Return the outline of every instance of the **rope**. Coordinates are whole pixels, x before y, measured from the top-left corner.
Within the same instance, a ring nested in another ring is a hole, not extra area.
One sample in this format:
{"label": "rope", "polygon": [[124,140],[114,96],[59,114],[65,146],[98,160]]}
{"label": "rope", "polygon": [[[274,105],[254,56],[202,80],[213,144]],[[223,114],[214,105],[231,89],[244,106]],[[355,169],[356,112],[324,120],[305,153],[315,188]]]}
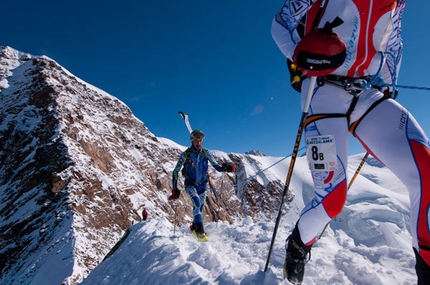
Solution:
{"label": "rope", "polygon": [[[430,91],[430,87],[413,86],[400,85],[396,85],[393,87],[401,88],[410,89],[421,90],[425,90]],[[388,86],[382,86],[385,87],[390,87]]]}
{"label": "rope", "polygon": [[[250,181],[262,173],[273,167],[289,157],[293,155],[291,154],[288,155],[277,161],[271,165],[259,171],[255,174],[249,177],[243,181],[235,185],[233,185],[233,187],[238,187],[243,185]],[[219,188],[215,188],[212,190],[225,190],[230,188],[231,186],[227,187],[223,187],[223,186]],[[298,151],[302,151],[305,147],[304,145],[303,147],[298,150]]]}

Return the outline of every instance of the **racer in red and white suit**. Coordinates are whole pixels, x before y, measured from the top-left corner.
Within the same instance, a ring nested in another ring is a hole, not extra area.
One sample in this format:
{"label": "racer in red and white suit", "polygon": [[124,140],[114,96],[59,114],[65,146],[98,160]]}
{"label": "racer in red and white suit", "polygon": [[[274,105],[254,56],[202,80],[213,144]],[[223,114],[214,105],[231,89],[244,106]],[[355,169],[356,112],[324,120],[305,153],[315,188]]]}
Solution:
{"label": "racer in red and white suit", "polygon": [[[333,150],[325,147],[327,157],[335,156],[336,168],[323,171],[311,168],[315,189],[314,198],[303,210],[292,234],[302,240],[297,242],[308,252],[315,239],[323,230],[327,223],[341,212],[346,200],[347,184],[348,132],[352,133],[371,155],[388,167],[404,184],[408,188],[411,205],[411,223],[412,243],[417,260],[417,274],[420,282],[430,282],[430,228],[429,224],[430,212],[430,159],[429,140],[413,116],[401,105],[383,93],[394,93],[402,55],[401,18],[406,0],[375,0],[299,1],[287,0],[274,19],[272,25],[272,35],[279,48],[288,59],[292,60],[296,46],[311,28],[322,28],[326,22],[331,22],[337,17],[343,20],[342,24],[333,29],[346,44],[346,58],[342,65],[335,70],[315,88],[311,101],[305,131],[306,141],[330,134],[334,142]],[[302,108],[307,93],[310,80],[302,80]],[[357,88],[348,89],[343,81],[361,83]],[[309,165],[312,165],[312,151],[308,152]],[[373,86],[385,86],[377,88]]]}

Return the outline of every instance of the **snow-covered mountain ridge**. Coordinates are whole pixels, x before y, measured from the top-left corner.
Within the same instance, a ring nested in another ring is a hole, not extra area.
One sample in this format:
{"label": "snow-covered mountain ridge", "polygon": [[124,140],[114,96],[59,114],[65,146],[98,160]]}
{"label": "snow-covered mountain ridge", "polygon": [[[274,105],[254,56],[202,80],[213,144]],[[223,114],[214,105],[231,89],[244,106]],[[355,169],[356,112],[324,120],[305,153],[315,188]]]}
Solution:
{"label": "snow-covered mountain ridge", "polygon": [[[274,221],[254,220],[249,217],[238,219],[231,225],[224,222],[212,222],[205,225],[209,236],[209,243],[199,243],[189,232],[187,225],[175,229],[165,218],[158,218],[136,224],[131,227],[126,238],[110,256],[92,271],[82,284],[241,284],[266,284],[289,284],[282,277],[282,268],[285,256],[285,239],[293,227],[302,206],[311,196],[311,183],[305,157],[299,157],[297,162],[291,184],[296,195],[293,201],[285,205],[288,210],[282,218],[269,265],[268,270],[264,272],[269,246],[274,228]],[[370,284],[410,284],[416,284],[414,266],[415,262],[411,247],[411,237],[409,231],[409,212],[407,204],[408,197],[407,192],[391,172],[381,166],[374,158],[369,158],[350,190],[347,204],[342,214],[332,221],[322,236],[313,247],[311,260],[307,263],[304,284]],[[350,158],[349,174],[352,176],[363,155],[356,155]],[[282,173],[288,165],[289,161],[283,161],[269,170],[275,175]],[[260,162],[269,167],[271,162],[260,158]],[[275,215],[278,207],[270,212]]]}
{"label": "snow-covered mountain ridge", "polygon": [[[0,229],[0,284],[24,283],[30,279],[35,285],[39,281],[48,279],[51,284],[69,283],[74,284],[80,281],[98,264],[127,229],[141,219],[140,212],[145,206],[152,217],[172,217],[173,209],[167,200],[170,190],[171,172],[181,151],[185,148],[169,140],[155,137],[124,103],[116,98],[76,77],[53,60],[45,56],[35,56],[7,47],[0,47],[0,54],[0,127],[1,149],[0,184],[1,212]],[[218,188],[226,188],[221,194],[221,200],[216,203],[212,197],[208,197],[206,221],[217,219],[233,222],[234,217],[241,216],[249,210],[243,207],[232,186],[235,177],[213,173],[215,184]],[[228,154],[221,152],[214,152],[220,162],[234,160],[240,169],[241,154]],[[190,212],[182,208],[177,211],[176,222],[182,225],[191,220]],[[245,200],[248,185],[242,185],[240,190]],[[189,208],[191,203],[183,196],[180,200]],[[254,216],[265,209],[252,209]],[[216,212],[217,203],[226,207]]]}
{"label": "snow-covered mountain ridge", "polygon": [[[241,154],[213,151],[219,162],[232,161],[237,165],[237,176],[211,171],[218,192],[218,201],[211,192],[208,196],[204,219],[209,233],[218,238],[205,245],[194,243],[186,230],[191,218],[191,204],[184,194],[176,207],[166,200],[170,192],[171,173],[179,155],[185,148],[166,138],[158,138],[118,99],[76,77],[47,56],[35,56],[6,47],[0,47],[0,158],[3,163],[0,167],[0,284],[79,284],[85,277],[87,284],[137,284],[157,283],[182,284],[175,281],[229,284],[237,284],[239,280],[247,280],[246,284],[266,282],[280,282],[283,253],[283,240],[304,205],[312,196],[312,181],[303,156],[298,159],[291,184],[296,199],[284,206],[285,213],[274,253],[272,274],[263,278],[261,268],[270,240],[288,167],[289,159],[261,156],[257,151]],[[407,283],[413,278],[410,243],[407,195],[404,188],[391,173],[370,159],[355,182],[359,186],[351,188],[345,210],[327,230],[328,238],[325,242],[337,248],[340,256],[356,253],[349,261],[348,265],[360,269],[354,262],[373,256],[372,260],[390,259],[393,280],[403,280]],[[346,257],[338,264],[329,263],[323,257],[322,262],[329,270],[334,268],[342,273],[326,273],[336,280],[353,280],[358,277],[342,269]],[[137,260],[153,269],[143,270],[138,266],[129,265],[128,273],[112,273],[112,268],[124,269],[119,264]],[[129,228],[131,237],[105,262],[99,264]],[[131,260],[120,254],[128,251],[123,246],[127,246],[137,255]],[[141,222],[141,211],[145,207],[151,215],[147,222]],[[113,276],[128,276],[122,281],[109,277],[104,268],[108,268]],[[163,249],[172,249],[170,259],[163,255]],[[401,278],[394,272],[396,267],[406,272]],[[186,264],[179,270],[176,266],[182,257]],[[399,262],[393,259],[394,249],[398,249]],[[239,262],[242,268],[238,274],[233,261]],[[231,263],[224,264],[225,255],[232,257]],[[190,242],[191,248],[182,248],[183,242]],[[341,251],[341,244],[346,245],[347,253]],[[158,261],[160,257],[168,260],[163,264]],[[169,265],[173,271],[162,272]],[[199,256],[212,255],[214,260]],[[382,268],[380,272],[387,276],[387,270]],[[323,252],[329,250],[321,246]]]}

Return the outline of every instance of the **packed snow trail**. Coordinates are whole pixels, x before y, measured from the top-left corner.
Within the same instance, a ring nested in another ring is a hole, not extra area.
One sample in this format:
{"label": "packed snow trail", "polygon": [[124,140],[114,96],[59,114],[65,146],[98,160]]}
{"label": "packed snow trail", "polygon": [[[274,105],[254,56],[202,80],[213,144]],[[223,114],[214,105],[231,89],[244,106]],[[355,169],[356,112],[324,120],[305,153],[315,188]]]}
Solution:
{"label": "packed snow trail", "polygon": [[[270,265],[267,272],[263,271],[268,248],[274,224],[262,222],[254,223],[249,217],[230,226],[227,222],[207,223],[206,230],[209,236],[209,242],[200,242],[191,234],[187,225],[176,229],[176,234],[173,234],[173,225],[163,218],[137,224],[132,227],[128,238],[113,255],[99,265],[81,284],[205,284],[289,284],[283,278],[282,268],[285,255],[284,238],[290,230],[281,226],[279,230],[280,236],[275,244]],[[364,245],[355,246],[353,238],[347,236],[342,229],[335,233],[329,227],[324,237],[316,245],[306,269],[304,284],[416,284],[413,266],[414,260],[411,252],[383,245],[368,247]]]}
{"label": "packed snow trail", "polygon": [[[288,206],[289,210],[282,218],[267,272],[263,271],[275,223],[264,218],[250,218],[238,219],[231,225],[226,222],[205,223],[205,229],[209,237],[209,242],[199,242],[190,232],[188,224],[174,227],[165,217],[157,218],[149,217],[147,221],[132,226],[128,237],[111,256],[92,271],[82,284],[223,284],[289,284],[283,278],[283,264],[285,256],[285,239],[289,234],[303,206],[312,196],[313,187],[306,162],[299,158],[292,185],[296,197]],[[408,192],[396,177],[373,158],[369,158],[348,193],[347,202],[342,213],[329,224],[321,239],[316,242],[312,250],[312,258],[307,265],[303,284],[312,285],[331,284],[367,284],[371,285],[396,284],[409,285],[416,284],[415,265],[411,244]],[[364,156],[358,155],[350,158],[350,178]],[[270,170],[272,176],[281,176],[285,168],[281,163]],[[259,157],[264,167],[274,162],[266,157]],[[272,218],[277,209],[273,209]]]}

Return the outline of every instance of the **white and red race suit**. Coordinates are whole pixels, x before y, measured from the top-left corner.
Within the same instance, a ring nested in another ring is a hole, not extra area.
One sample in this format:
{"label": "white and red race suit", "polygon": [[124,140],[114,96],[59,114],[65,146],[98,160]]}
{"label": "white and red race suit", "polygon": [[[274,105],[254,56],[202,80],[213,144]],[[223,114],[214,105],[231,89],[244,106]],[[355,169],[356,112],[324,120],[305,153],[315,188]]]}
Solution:
{"label": "white and red race suit", "polygon": [[[325,78],[315,87],[311,101],[305,131],[305,135],[308,148],[307,155],[314,182],[315,192],[314,198],[302,211],[297,225],[304,245],[312,245],[327,223],[342,211],[347,195],[348,131],[352,133],[370,154],[390,169],[403,183],[408,188],[411,205],[411,230],[414,250],[430,265],[430,157],[429,140],[413,116],[401,105],[383,93],[384,89],[394,90],[402,56],[401,17],[405,4],[405,0],[340,0],[332,1],[292,0],[285,2],[281,10],[275,17],[272,24],[272,35],[279,48],[288,59],[292,60],[295,49],[300,40],[313,28],[322,28],[326,22],[332,22],[337,16],[344,22],[333,29],[346,44],[346,58],[343,64]],[[302,108],[307,93],[310,80],[302,80]],[[359,88],[351,90],[346,83],[361,82]]]}

